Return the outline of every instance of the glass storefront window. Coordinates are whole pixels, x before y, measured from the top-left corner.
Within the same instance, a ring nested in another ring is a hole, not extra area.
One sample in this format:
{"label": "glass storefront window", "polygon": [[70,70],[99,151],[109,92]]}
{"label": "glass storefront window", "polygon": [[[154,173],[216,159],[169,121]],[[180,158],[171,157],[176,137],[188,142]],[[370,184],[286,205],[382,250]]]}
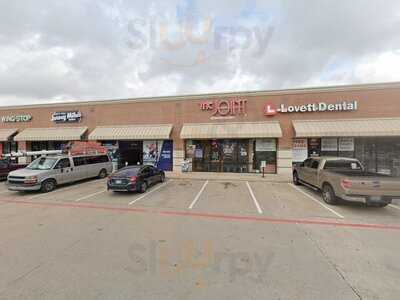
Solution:
{"label": "glass storefront window", "polygon": [[218,172],[231,172],[242,173],[249,172],[250,163],[249,146],[250,140],[246,139],[241,140],[227,139],[215,139],[211,140],[187,140],[185,147],[186,152],[184,157],[187,159],[192,159],[193,171]]}

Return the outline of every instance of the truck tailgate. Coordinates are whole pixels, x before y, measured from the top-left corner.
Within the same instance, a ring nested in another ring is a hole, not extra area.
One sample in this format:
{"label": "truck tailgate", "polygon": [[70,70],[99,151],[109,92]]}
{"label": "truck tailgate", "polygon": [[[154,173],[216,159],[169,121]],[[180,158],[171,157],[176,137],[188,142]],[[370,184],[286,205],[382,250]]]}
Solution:
{"label": "truck tailgate", "polygon": [[347,181],[351,182],[351,187],[347,189],[347,194],[355,195],[376,196],[400,196],[400,178],[384,177],[379,177],[375,178],[371,177],[360,177],[358,178],[348,178]]}

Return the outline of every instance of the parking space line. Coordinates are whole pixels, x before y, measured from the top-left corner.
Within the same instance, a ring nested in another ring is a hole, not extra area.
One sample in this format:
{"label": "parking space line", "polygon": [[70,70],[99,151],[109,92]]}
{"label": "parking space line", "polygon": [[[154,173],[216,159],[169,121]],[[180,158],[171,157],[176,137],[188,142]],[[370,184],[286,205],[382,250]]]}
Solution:
{"label": "parking space line", "polygon": [[189,207],[189,209],[193,209],[193,208],[199,199],[201,195],[204,191],[209,182],[209,180],[207,180],[203,185],[202,187],[192,202]]}
{"label": "parking space line", "polygon": [[247,186],[251,196],[254,202],[256,207],[259,214],[263,214],[263,212],[258,202],[250,185],[248,181],[246,181],[246,184]]}
{"label": "parking space line", "polygon": [[159,186],[148,192],[136,199],[129,203],[129,205],[132,205],[138,201],[141,200],[154,192],[162,188],[163,187],[164,187],[168,184],[173,181],[172,179]]}
{"label": "parking space line", "polygon": [[86,184],[86,186],[91,185],[92,185],[95,183],[99,183],[99,181],[95,180],[97,181],[78,183],[79,184],[74,184],[71,186],[66,187],[64,188],[60,188],[53,191],[49,194],[50,193],[40,193],[27,199],[31,200],[42,197],[52,195],[56,193],[67,191],[78,188],[79,187],[84,184]]}
{"label": "parking space line", "polygon": [[1,191],[0,194],[4,194],[9,192],[9,190],[5,190],[7,191]]}
{"label": "parking space line", "polygon": [[400,210],[400,207],[396,205],[392,204],[389,204],[389,207],[394,208]]}
{"label": "parking space line", "polygon": [[291,183],[288,183],[291,187],[295,189],[307,197],[320,205],[331,212],[332,213],[338,217],[342,219],[344,219],[344,216],[337,212],[333,209],[324,204],[320,201],[311,195],[307,193],[300,188],[296,186]]}
{"label": "parking space line", "polygon": [[107,192],[107,189],[104,189],[104,190],[94,193],[88,195],[77,199],[74,201],[78,202],[83,200],[88,199],[101,194]]}

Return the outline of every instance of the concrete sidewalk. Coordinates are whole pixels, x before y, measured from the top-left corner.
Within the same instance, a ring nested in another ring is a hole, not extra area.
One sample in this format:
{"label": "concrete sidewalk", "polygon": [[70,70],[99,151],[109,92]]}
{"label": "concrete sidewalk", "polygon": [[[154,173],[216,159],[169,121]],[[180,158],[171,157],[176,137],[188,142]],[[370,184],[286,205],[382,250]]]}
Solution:
{"label": "concrete sidewalk", "polygon": [[166,172],[166,177],[172,179],[180,179],[203,180],[209,180],[222,181],[226,180],[229,181],[248,181],[255,182],[253,181],[269,182],[286,183],[291,181],[291,177],[289,174],[285,175],[270,174],[266,174],[263,179],[262,174],[244,173],[224,173],[202,172],[190,172],[186,173],[178,172]]}

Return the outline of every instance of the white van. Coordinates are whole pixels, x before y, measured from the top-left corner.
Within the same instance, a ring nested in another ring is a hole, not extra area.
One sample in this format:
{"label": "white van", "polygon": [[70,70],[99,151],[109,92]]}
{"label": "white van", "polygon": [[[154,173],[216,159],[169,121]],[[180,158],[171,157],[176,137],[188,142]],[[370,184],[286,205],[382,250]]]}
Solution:
{"label": "white van", "polygon": [[26,168],[17,170],[9,173],[7,180],[8,189],[14,191],[31,191],[40,190],[43,192],[50,192],[55,189],[57,185],[64,184],[90,178],[103,178],[112,173],[113,165],[108,155],[103,154],[101,155],[81,155],[73,156],[63,155],[40,157],[27,166]]}

